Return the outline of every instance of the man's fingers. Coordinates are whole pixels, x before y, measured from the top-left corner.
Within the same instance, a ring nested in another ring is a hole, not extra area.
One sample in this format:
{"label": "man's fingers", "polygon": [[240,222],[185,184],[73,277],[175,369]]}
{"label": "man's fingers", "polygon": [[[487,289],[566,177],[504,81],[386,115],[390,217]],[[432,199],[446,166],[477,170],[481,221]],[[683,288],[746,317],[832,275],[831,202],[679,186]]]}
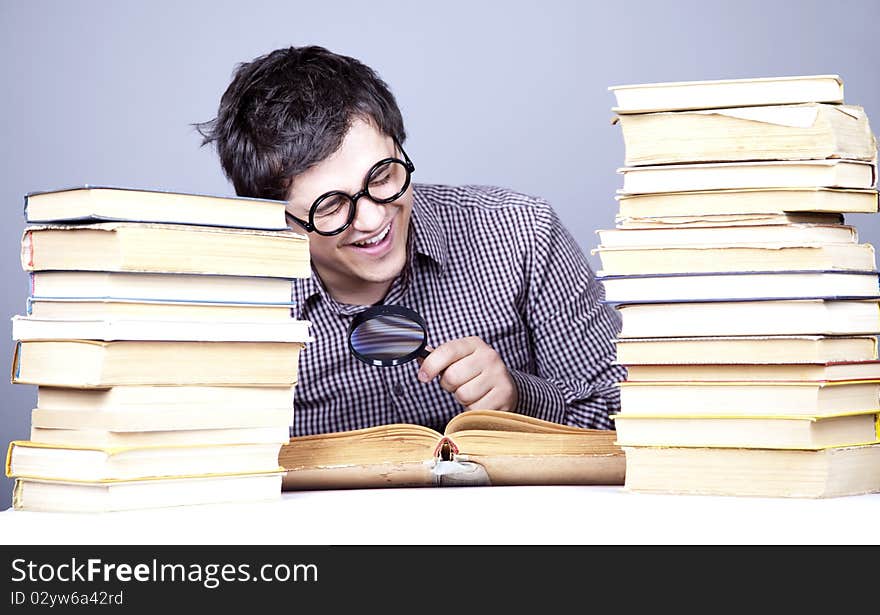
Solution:
{"label": "man's fingers", "polygon": [[419,371],[418,377],[421,382],[428,382],[445,370],[448,366],[472,353],[476,346],[471,338],[461,338],[442,344],[433,350],[422,362]]}
{"label": "man's fingers", "polygon": [[468,407],[486,398],[491,392],[493,383],[491,378],[485,373],[480,373],[464,384],[460,386],[454,391],[454,395],[457,401],[463,406]]}
{"label": "man's fingers", "polygon": [[443,389],[453,394],[456,400],[467,409],[489,409],[509,411],[516,407],[518,395],[509,373],[497,352],[477,337],[469,337],[451,341],[439,346],[420,362],[419,381],[428,382],[440,374],[440,384]]}
{"label": "man's fingers", "polygon": [[416,356],[416,360],[419,366],[421,366],[424,360],[430,353],[434,351],[434,348],[426,345],[422,351]]}
{"label": "man's fingers", "polygon": [[485,365],[480,361],[479,353],[474,352],[453,363],[444,370],[440,376],[440,383],[442,388],[447,391],[454,393],[461,387],[470,382],[482,373]]}
{"label": "man's fingers", "polygon": [[492,389],[485,395],[475,401],[471,402],[466,405],[467,410],[487,409],[490,410],[502,410],[501,403],[501,397],[497,390],[498,389]]}

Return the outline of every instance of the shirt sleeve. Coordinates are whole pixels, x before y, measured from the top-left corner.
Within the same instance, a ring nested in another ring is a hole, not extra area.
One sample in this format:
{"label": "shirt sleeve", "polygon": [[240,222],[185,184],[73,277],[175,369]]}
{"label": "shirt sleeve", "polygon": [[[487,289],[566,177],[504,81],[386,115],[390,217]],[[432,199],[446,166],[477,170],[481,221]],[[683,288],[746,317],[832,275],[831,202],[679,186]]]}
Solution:
{"label": "shirt sleeve", "polygon": [[616,364],[614,340],[620,330],[620,315],[614,307],[600,303],[604,296],[604,290],[579,246],[546,202],[538,201],[534,207],[533,238],[526,260],[526,312],[523,316],[527,322],[534,356],[534,373],[510,370],[519,395],[517,412],[558,423],[587,428],[614,429],[611,415],[619,411],[620,399],[617,383],[626,377],[625,368]]}

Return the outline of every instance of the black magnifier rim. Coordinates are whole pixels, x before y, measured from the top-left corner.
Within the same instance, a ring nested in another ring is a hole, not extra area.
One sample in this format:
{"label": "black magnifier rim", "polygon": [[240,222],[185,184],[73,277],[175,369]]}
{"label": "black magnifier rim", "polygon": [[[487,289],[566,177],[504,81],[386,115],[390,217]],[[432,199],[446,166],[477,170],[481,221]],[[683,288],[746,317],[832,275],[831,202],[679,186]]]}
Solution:
{"label": "black magnifier rim", "polygon": [[[350,352],[360,361],[372,366],[387,367],[402,365],[420,356],[424,356],[424,350],[427,345],[427,329],[424,321],[418,313],[404,306],[396,305],[375,305],[355,315],[349,328],[348,335],[348,344]],[[400,357],[384,360],[368,358],[357,351],[352,344],[351,337],[356,328],[365,322],[374,318],[387,315],[404,317],[418,324],[423,332],[423,339],[419,346],[413,351]]]}

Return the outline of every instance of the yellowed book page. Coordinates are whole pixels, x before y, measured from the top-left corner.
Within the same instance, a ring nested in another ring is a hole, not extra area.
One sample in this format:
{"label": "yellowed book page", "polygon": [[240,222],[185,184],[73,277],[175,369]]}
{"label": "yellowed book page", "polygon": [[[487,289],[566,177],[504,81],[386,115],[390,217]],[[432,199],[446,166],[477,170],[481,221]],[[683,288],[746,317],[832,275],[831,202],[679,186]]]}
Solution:
{"label": "yellowed book page", "polygon": [[79,227],[51,226],[35,226],[25,230],[21,244],[21,265],[27,271],[54,269],[67,270],[136,271],[170,273],[193,273],[294,278],[310,277],[307,237],[291,231],[269,231],[192,226],[124,223],[103,223]]}
{"label": "yellowed book page", "polygon": [[580,433],[555,433],[499,431],[490,429],[482,430],[471,429],[454,433],[451,437],[455,445],[454,453],[469,456],[538,455],[542,456],[612,454],[619,452],[615,444],[615,433],[611,430],[584,430]]}
{"label": "yellowed book page", "polygon": [[293,471],[334,467],[374,465],[430,461],[434,456],[434,451],[442,435],[424,426],[405,424],[393,424],[351,431],[303,436],[291,438],[288,444],[283,446],[279,456],[279,463],[286,468]]}
{"label": "yellowed book page", "polygon": [[514,432],[542,433],[570,433],[574,434],[583,433],[583,429],[568,426],[539,419],[525,415],[507,412],[477,409],[463,412],[457,415],[450,420],[445,431],[448,435],[467,430],[492,430]]}
{"label": "yellowed book page", "polygon": [[282,481],[282,489],[286,491],[297,490],[348,489],[394,487],[425,487],[434,486],[434,478],[432,472],[432,461],[427,459],[423,461],[403,462],[385,462],[360,465],[349,465],[314,468],[306,467],[288,470]]}
{"label": "yellowed book page", "polygon": [[625,455],[621,451],[607,454],[573,455],[532,455],[524,454],[502,455],[469,455],[466,460],[482,464],[491,479],[491,485],[623,485],[625,476]]}
{"label": "yellowed book page", "polygon": [[876,159],[876,142],[862,108],[851,105],[810,104],[757,107],[742,109],[721,109],[710,111],[687,111],[651,114],[623,115],[620,119],[625,145],[625,162],[626,166],[678,163],[760,160],[786,160],[844,158],[872,161]]}

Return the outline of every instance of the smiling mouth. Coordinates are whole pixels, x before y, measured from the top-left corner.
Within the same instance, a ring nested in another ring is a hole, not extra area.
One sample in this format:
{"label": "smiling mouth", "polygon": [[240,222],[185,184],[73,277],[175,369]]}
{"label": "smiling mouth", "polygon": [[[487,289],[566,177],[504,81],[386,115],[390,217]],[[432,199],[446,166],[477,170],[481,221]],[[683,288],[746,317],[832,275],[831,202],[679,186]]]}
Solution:
{"label": "smiling mouth", "polygon": [[353,242],[351,245],[358,247],[368,247],[376,245],[380,243],[387,237],[390,232],[392,224],[390,221],[386,228],[377,235],[370,239],[358,242]]}

